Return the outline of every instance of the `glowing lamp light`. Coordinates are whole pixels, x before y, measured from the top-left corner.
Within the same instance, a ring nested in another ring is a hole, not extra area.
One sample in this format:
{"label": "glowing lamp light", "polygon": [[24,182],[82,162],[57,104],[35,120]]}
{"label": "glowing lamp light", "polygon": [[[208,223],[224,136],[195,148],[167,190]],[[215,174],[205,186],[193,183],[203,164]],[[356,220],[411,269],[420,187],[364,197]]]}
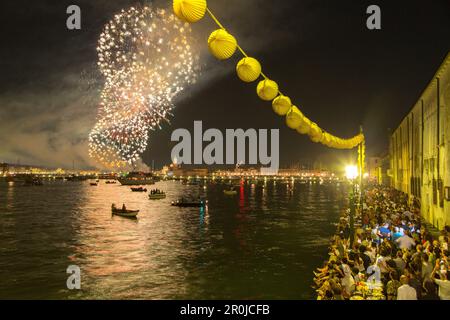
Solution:
{"label": "glowing lamp light", "polygon": [[358,170],[357,166],[351,165],[347,165],[345,169],[346,177],[350,180],[352,180],[358,177]]}

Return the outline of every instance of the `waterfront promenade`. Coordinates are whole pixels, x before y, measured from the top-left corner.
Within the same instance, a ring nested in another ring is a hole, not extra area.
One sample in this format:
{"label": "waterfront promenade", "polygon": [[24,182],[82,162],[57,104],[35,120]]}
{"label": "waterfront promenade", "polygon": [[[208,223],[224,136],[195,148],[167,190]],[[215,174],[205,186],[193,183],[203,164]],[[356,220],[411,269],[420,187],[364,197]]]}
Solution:
{"label": "waterfront promenade", "polygon": [[336,234],[332,240],[329,251],[329,259],[316,271],[314,281],[316,286],[317,299],[324,300],[450,300],[450,283],[447,276],[449,267],[448,256],[449,230],[448,226],[438,234],[432,233],[430,229],[422,220],[420,213],[420,203],[416,200],[411,201],[406,194],[388,187],[368,186],[363,194],[362,210],[356,208],[354,240],[353,244],[349,243],[352,233],[350,226],[350,208],[342,211]]}

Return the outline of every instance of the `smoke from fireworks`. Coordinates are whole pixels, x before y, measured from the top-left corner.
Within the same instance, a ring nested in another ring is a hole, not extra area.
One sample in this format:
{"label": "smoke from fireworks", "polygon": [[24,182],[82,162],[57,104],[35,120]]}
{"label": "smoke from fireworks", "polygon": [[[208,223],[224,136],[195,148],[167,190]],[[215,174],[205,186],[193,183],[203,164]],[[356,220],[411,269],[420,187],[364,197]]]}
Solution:
{"label": "smoke from fireworks", "polygon": [[192,52],[189,25],[182,23],[172,14],[160,9],[155,9],[147,6],[140,8],[133,7],[116,15],[105,27],[98,44],[98,66],[105,79],[105,84],[101,94],[101,100],[98,121],[89,136],[89,155],[108,167],[119,167],[136,162],[147,147],[149,131],[160,128],[160,123],[169,117],[174,106],[173,99],[189,84],[195,82],[197,59]]}

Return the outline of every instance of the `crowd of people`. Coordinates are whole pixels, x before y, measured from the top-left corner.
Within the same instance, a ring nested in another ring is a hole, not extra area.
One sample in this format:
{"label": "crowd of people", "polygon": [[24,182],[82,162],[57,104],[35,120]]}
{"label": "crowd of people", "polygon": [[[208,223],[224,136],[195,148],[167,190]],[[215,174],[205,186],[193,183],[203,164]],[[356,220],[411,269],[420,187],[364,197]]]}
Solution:
{"label": "crowd of people", "polygon": [[448,226],[438,234],[432,234],[422,221],[420,213],[420,203],[416,200],[411,200],[406,194],[388,187],[376,186],[369,186],[364,191],[362,204],[355,211],[354,229],[350,228],[350,209],[343,210],[338,227],[337,232],[332,241],[329,253],[329,258],[322,267],[316,270],[314,279],[318,300],[361,300],[365,299],[380,300],[450,300],[450,283],[448,273],[448,250],[450,230]]}

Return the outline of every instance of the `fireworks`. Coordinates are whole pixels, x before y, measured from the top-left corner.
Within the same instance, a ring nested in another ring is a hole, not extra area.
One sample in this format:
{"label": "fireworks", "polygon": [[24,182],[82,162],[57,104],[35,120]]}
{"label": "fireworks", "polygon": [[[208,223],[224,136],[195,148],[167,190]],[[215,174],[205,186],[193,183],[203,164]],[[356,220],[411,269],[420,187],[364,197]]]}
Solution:
{"label": "fireworks", "polygon": [[150,130],[160,129],[160,124],[169,117],[174,106],[173,99],[189,84],[195,82],[197,59],[192,52],[189,39],[191,30],[188,24],[184,24],[164,10],[147,7],[137,8],[133,7],[126,11],[122,10],[106,25],[98,43],[98,66],[105,79],[105,84],[101,94],[101,100],[98,120],[89,137],[89,155],[109,167],[118,167],[134,163],[146,149]]}

